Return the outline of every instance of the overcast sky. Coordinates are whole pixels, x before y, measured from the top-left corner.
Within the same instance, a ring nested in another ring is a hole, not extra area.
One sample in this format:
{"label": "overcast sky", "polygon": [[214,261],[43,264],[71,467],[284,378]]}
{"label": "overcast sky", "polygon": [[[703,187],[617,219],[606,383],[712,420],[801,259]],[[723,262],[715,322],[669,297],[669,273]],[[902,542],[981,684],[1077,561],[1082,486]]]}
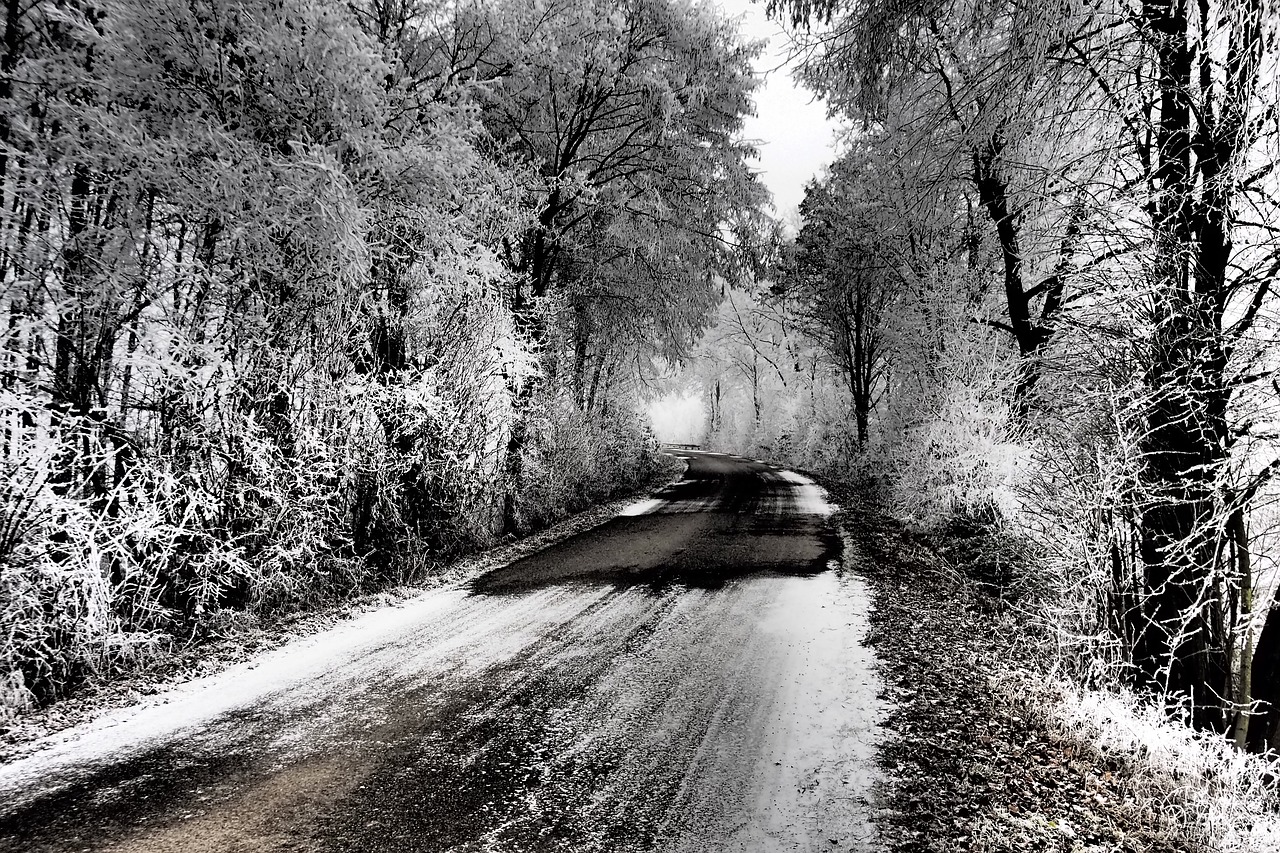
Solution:
{"label": "overcast sky", "polygon": [[[757,61],[757,72],[765,76],[764,83],[755,93],[758,115],[745,120],[745,137],[756,141],[762,158],[753,165],[774,197],[775,211],[789,224],[803,197],[805,183],[833,159],[836,123],[827,119],[824,105],[807,90],[795,83],[785,63],[786,39],[778,24],[767,20],[762,6],[746,0],[707,0],[721,8],[730,17],[741,17],[740,30],[748,40],[769,40],[769,45]],[[703,426],[702,399],[694,392],[675,392],[654,401],[649,406],[650,417],[659,440],[671,442],[699,442]]]}
{"label": "overcast sky", "polygon": [[757,71],[765,75],[765,83],[755,94],[758,116],[746,120],[745,137],[758,141],[762,156],[756,166],[775,199],[775,209],[784,220],[790,221],[804,194],[804,184],[834,158],[833,146],[836,124],[826,118],[825,105],[792,79],[789,68],[785,67],[786,39],[778,24],[766,18],[763,5],[745,0],[710,0],[732,17],[741,16],[740,32],[748,39],[768,39],[769,45],[757,61]]}

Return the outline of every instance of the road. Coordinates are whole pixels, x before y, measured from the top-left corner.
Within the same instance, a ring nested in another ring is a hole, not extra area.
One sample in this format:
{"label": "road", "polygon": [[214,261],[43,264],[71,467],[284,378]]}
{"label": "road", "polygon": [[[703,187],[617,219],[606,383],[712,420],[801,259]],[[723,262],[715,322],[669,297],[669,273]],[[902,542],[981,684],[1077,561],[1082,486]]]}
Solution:
{"label": "road", "polygon": [[457,588],[432,591],[398,607],[363,615],[337,628],[56,736],[28,756],[0,767],[0,851],[603,851],[874,851],[874,750],[879,703],[871,653],[859,644],[866,629],[867,594],[859,581],[840,569],[840,543],[819,490],[802,478],[756,461],[690,452],[685,479],[600,526]]}

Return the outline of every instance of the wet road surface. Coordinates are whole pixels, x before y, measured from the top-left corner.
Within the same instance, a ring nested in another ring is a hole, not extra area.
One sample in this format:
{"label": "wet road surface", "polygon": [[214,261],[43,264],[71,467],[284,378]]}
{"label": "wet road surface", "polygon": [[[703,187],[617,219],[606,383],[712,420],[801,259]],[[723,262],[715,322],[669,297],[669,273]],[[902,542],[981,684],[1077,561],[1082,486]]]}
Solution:
{"label": "wet road surface", "polygon": [[867,597],[860,583],[839,568],[840,546],[819,491],[800,477],[748,460],[691,452],[685,479],[607,523],[456,589],[431,592],[400,607],[366,614],[341,627],[57,736],[31,756],[0,767],[0,851],[875,851],[872,756],[879,705],[871,655],[862,645]]}

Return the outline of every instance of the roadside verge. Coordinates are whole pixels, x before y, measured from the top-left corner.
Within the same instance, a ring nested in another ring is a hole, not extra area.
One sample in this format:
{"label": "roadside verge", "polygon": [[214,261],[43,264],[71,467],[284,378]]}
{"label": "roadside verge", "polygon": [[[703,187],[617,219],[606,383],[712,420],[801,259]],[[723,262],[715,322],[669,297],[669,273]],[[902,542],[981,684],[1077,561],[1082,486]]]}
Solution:
{"label": "roadside verge", "polygon": [[868,581],[874,595],[868,643],[880,661],[889,709],[879,755],[885,779],[879,822],[884,850],[911,853],[965,851],[1061,851],[1065,853],[1162,853],[1192,849],[1171,836],[1158,815],[1132,794],[1140,769],[1122,752],[1107,753],[1084,741],[1061,736],[1051,723],[1053,697],[1035,668],[1037,638],[1032,627],[939,553],[941,544],[914,534],[845,485],[818,478],[842,508],[835,518],[845,536],[845,565]]}
{"label": "roadside verge", "polygon": [[300,639],[317,634],[362,614],[402,605],[427,591],[448,587],[461,587],[478,576],[514,562],[599,525],[617,516],[640,495],[651,493],[682,477],[687,465],[677,457],[663,454],[667,461],[661,472],[637,491],[587,509],[531,535],[437,565],[423,578],[409,585],[393,586],[321,607],[294,612],[269,621],[247,617],[230,621],[224,634],[174,649],[174,653],[149,665],[110,678],[90,679],[69,696],[0,723],[0,763],[6,763],[30,752],[34,741],[90,720],[111,709],[123,708],[198,678],[209,676]]}

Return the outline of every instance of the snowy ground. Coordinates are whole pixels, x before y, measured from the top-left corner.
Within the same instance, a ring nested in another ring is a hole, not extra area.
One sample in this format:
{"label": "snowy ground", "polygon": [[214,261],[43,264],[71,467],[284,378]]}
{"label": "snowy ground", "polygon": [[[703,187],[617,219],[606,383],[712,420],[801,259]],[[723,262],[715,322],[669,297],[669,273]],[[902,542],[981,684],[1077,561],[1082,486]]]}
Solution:
{"label": "snowy ground", "polygon": [[874,758],[883,706],[873,657],[860,641],[869,628],[866,584],[842,570],[823,492],[809,480],[747,459],[691,456],[698,474],[666,491],[640,515],[622,515],[466,585],[429,590],[393,606],[358,614],[342,624],[31,744],[26,756],[0,767],[0,850],[395,850],[756,851],[877,850]]}

